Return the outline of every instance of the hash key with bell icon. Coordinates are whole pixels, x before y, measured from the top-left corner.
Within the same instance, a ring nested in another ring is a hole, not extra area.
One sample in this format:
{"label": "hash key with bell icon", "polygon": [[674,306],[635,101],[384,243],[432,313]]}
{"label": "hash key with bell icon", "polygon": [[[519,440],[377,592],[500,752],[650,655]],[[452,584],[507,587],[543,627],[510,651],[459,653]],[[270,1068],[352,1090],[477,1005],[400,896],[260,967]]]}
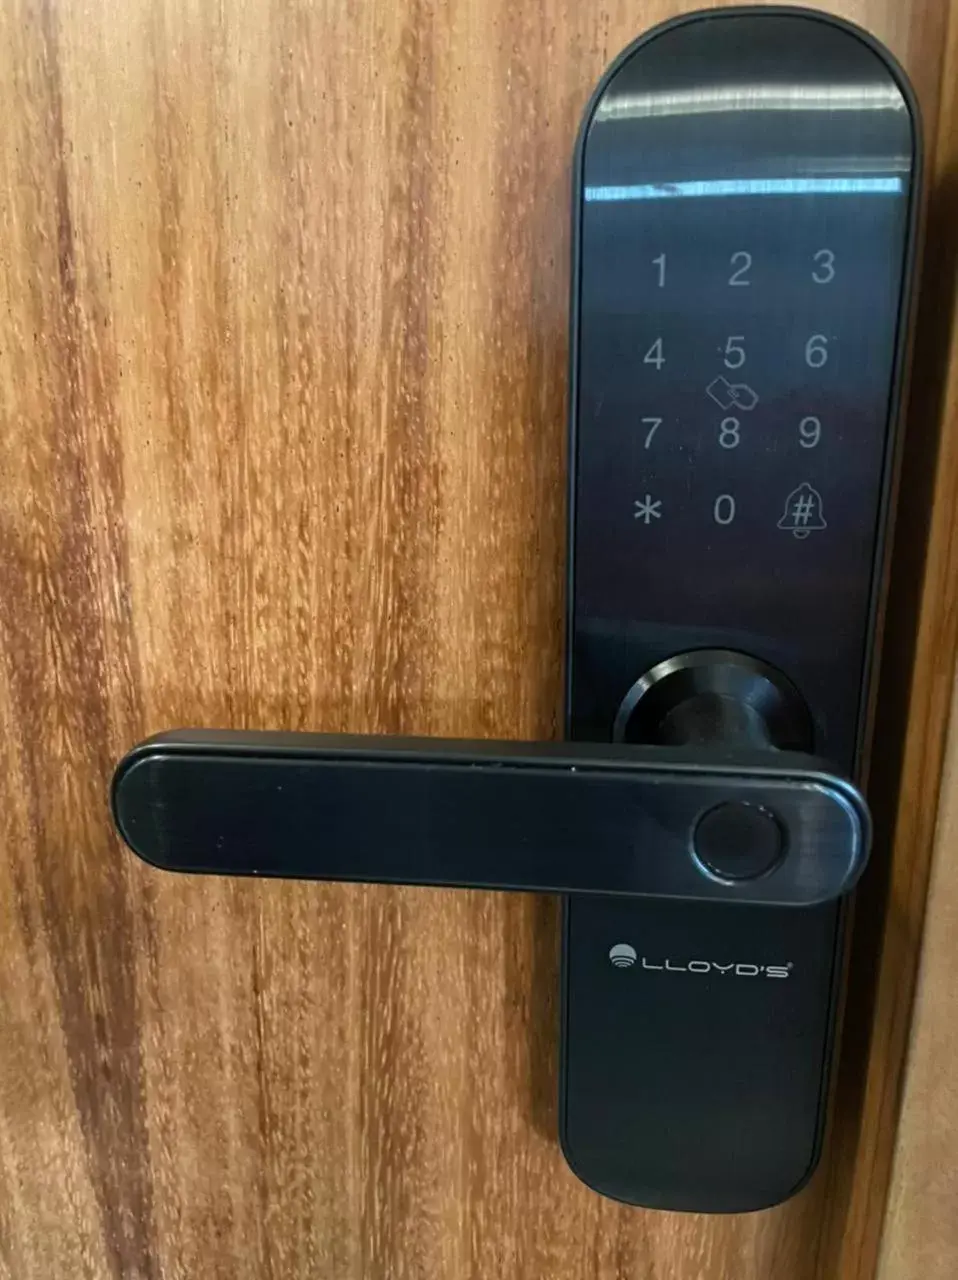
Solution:
{"label": "hash key with bell icon", "polygon": [[785,501],[783,514],[776,527],[792,533],[794,537],[801,540],[807,538],[812,531],[827,529],[827,524],[823,515],[823,507],[821,495],[808,482],[804,482],[789,494]]}

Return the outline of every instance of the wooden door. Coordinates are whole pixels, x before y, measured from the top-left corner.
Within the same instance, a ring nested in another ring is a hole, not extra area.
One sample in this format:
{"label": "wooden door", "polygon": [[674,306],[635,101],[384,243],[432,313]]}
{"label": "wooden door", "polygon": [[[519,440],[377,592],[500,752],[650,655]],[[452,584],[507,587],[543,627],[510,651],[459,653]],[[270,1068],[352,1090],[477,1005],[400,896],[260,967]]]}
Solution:
{"label": "wooden door", "polygon": [[105,795],[113,761],[144,733],[183,724],[540,738],[559,733],[563,596],[565,383],[570,157],[578,116],[601,69],[636,33],[688,5],[662,0],[383,0],[310,4],[302,0],[3,0],[0,9],[0,1273],[4,1280],[181,1278],[379,1280],[871,1277],[882,1221],[955,644],[958,580],[947,573],[958,456],[947,450],[936,473],[943,337],[954,300],[942,269],[956,232],[940,200],[958,145],[938,130],[940,83],[958,64],[946,51],[950,8],[939,0],[852,0],[834,7],[884,38],[910,71],[923,106],[934,188],[902,518],[880,731],[891,784],[879,812],[890,839],[861,901],[836,1121],[821,1174],[797,1200],[767,1213],[729,1219],[647,1213],[602,1200],[574,1179],[555,1144],[557,904],[520,895],[169,878],[134,862],[110,830]]}

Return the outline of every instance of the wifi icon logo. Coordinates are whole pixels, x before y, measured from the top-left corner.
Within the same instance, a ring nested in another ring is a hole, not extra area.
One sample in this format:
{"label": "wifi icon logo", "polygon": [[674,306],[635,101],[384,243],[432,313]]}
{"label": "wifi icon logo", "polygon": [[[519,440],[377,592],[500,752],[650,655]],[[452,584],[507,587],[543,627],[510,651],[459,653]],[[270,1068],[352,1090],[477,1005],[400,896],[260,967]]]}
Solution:
{"label": "wifi icon logo", "polygon": [[634,966],[637,959],[637,950],[629,944],[624,942],[613,945],[608,953],[610,962],[614,967],[622,969]]}

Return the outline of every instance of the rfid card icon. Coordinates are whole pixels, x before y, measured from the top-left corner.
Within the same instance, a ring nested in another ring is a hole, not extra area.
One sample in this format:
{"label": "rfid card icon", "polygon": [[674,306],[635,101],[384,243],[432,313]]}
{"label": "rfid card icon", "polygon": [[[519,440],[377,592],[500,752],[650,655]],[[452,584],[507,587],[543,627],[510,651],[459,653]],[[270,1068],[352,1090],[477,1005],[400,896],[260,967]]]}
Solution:
{"label": "rfid card icon", "polygon": [[721,408],[727,411],[733,408],[747,412],[752,410],[757,404],[759,400],[758,394],[749,386],[743,383],[731,384],[721,375],[714,379],[706,388],[706,394]]}

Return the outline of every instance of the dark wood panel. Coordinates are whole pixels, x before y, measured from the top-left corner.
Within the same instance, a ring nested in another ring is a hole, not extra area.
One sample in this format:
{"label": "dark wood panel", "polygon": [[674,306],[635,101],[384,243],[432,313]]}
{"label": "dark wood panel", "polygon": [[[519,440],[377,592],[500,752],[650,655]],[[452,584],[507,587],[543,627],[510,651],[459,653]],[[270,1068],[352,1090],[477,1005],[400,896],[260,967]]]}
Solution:
{"label": "dark wood panel", "polygon": [[[11,1280],[69,1277],[530,1277],[795,1278],[812,1275],[820,1257],[823,1197],[882,1204],[885,1175],[854,1159],[782,1210],[735,1220],[647,1214],[602,1201],[575,1181],[555,1146],[556,906],[491,894],[166,879],[133,862],[110,833],[104,796],[113,760],[139,735],[177,723],[543,737],[558,733],[562,626],[564,422],[569,159],[579,112],[604,63],[629,39],[679,6],[447,0],[312,7],[292,0],[214,6],[175,0],[6,2],[0,6],[0,719],[0,1275]],[[936,0],[870,0],[844,8],[890,42],[914,75],[930,122],[936,118],[944,9]],[[919,869],[927,851],[906,818],[900,846]],[[938,713],[929,705],[911,723],[919,736]],[[929,635],[943,634],[947,591]],[[875,1069],[895,1076],[901,1054]]]}
{"label": "dark wood panel", "polygon": [[[943,777],[919,977],[882,1252],[881,1280],[945,1280],[958,1270],[958,1221],[954,1212],[958,1189],[958,1084],[954,1068],[958,1049],[958,997],[954,977],[958,947],[958,886],[956,879],[958,768],[953,672],[949,668],[945,659],[926,663],[937,673],[934,688],[941,707],[951,704],[951,724]],[[929,255],[936,262],[927,282],[925,309],[936,309],[941,319],[951,318],[927,344],[927,355],[919,362],[939,371],[930,381],[938,394],[937,414],[943,424],[938,482],[932,509],[932,551],[928,558],[925,589],[929,613],[935,600],[948,600],[958,579],[958,461],[958,248],[953,239],[958,220],[958,14],[953,9],[945,57],[936,166],[939,177],[929,239]],[[914,948],[920,919],[913,904],[922,887],[901,876],[893,907],[900,929]],[[948,622],[953,633],[958,626],[952,601]],[[935,240],[945,241],[936,252]]]}
{"label": "dark wood panel", "polygon": [[[893,1152],[936,823],[958,638],[958,611],[955,606],[957,476],[954,321],[958,311],[958,187],[958,136],[955,129],[955,88],[958,65],[958,7],[950,5],[942,38],[941,95],[936,119],[926,106],[927,202],[905,447],[870,788],[878,838],[872,868],[857,897],[854,943],[843,1034],[844,1044],[836,1101],[843,1122],[836,1126],[827,1173],[827,1222],[820,1274],[871,1280],[877,1264]],[[931,1217],[924,1228],[934,1237]]]}

